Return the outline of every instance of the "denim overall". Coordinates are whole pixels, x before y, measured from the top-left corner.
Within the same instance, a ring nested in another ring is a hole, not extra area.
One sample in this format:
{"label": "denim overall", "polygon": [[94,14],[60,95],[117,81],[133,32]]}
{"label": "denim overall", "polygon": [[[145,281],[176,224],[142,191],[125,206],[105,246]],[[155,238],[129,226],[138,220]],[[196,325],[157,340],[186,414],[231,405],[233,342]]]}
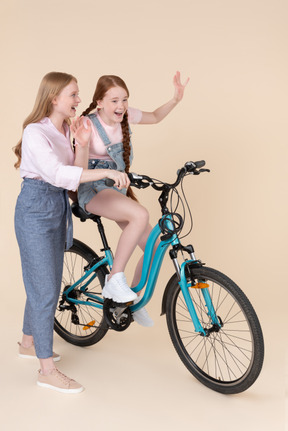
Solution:
{"label": "denim overall", "polygon": [[[123,157],[124,150],[122,142],[114,144],[111,143],[103,127],[95,114],[87,115],[96,128],[106,148],[108,154],[112,160],[94,159],[89,159],[88,165],[88,169],[112,169],[124,172],[125,170],[125,163]],[[78,191],[78,201],[82,209],[86,210],[85,207],[88,202],[94,197],[94,195],[104,189],[113,189],[126,195],[127,189],[124,188],[120,190],[114,187],[108,187],[105,183],[105,179],[80,184]],[[130,140],[130,167],[133,159],[133,149]],[[131,131],[129,127],[129,132],[131,136]]]}

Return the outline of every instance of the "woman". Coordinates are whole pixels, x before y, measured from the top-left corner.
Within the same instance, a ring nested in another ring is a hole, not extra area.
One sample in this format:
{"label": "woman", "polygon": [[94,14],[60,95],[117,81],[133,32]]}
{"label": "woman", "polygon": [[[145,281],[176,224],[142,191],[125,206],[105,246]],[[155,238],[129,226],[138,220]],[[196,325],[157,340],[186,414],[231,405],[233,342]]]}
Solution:
{"label": "woman", "polygon": [[38,357],[40,364],[37,383],[41,386],[67,393],[77,393],[83,391],[83,386],[74,380],[67,377],[56,368],[55,363],[61,357],[52,351],[54,315],[60,292],[65,244],[68,249],[72,244],[72,219],[67,190],[76,191],[80,183],[98,180],[106,177],[115,180],[119,189],[128,187],[129,179],[125,173],[105,169],[94,171],[81,168],[86,155],[86,147],[91,135],[91,126],[89,122],[78,121],[73,130],[77,139],[75,156],[72,150],[70,139],[69,118],[76,116],[76,109],[80,101],[77,81],[71,74],[52,72],[45,75],[40,85],[33,110],[24,123],[22,138],[14,149],[18,159],[15,168],[20,167],[20,175],[24,179],[15,209],[15,229],[20,251],[23,277],[27,298],[25,309],[22,340],[19,344],[19,353],[21,357]]}

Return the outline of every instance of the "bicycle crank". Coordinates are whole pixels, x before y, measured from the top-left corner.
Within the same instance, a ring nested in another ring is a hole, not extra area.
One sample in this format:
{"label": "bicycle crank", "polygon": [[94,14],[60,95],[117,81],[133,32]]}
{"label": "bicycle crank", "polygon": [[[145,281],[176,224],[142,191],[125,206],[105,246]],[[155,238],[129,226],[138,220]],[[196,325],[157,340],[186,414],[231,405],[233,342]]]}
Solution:
{"label": "bicycle crank", "polygon": [[132,314],[130,308],[125,304],[120,304],[115,302],[111,299],[104,299],[103,311],[105,320],[108,326],[112,329],[119,331],[123,331],[127,329],[130,325],[132,321]]}

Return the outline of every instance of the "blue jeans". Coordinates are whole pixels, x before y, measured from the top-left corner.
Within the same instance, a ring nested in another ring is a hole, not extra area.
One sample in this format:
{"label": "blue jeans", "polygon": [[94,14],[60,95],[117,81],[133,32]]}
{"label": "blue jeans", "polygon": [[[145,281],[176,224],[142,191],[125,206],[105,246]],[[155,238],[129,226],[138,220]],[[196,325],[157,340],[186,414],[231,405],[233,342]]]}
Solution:
{"label": "blue jeans", "polygon": [[67,219],[67,215],[70,210],[67,193],[64,189],[55,187],[46,182],[30,179],[24,179],[21,192],[18,197],[15,212],[15,230],[21,256],[22,272],[27,297],[24,315],[23,331],[24,335],[33,335],[37,358],[50,358],[53,353],[53,334],[54,316],[60,292],[63,267]]}

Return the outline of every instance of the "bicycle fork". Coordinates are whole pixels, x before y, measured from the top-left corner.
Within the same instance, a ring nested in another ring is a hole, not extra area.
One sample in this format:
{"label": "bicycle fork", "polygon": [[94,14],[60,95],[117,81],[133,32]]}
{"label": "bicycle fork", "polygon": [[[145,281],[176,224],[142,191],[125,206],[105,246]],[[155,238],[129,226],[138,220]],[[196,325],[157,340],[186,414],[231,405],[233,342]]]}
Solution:
{"label": "bicycle fork", "polygon": [[[208,286],[205,281],[199,282],[197,287],[193,286],[193,279],[191,276],[191,280],[187,281],[187,272],[189,273],[194,268],[203,266],[201,262],[196,260],[193,247],[190,245],[185,247],[180,244],[178,244],[170,250],[170,256],[174,265],[182,293],[193,323],[195,331],[196,332],[203,336],[209,336],[211,332],[215,332],[219,331],[223,324],[220,318],[217,317],[209,291]],[[198,316],[188,288],[200,288],[204,299],[207,310],[207,313],[211,320],[212,326],[211,328],[203,328]],[[190,254],[191,260],[185,260],[180,267],[177,258],[177,254],[180,249]],[[186,268],[186,267],[188,267],[188,272]]]}

